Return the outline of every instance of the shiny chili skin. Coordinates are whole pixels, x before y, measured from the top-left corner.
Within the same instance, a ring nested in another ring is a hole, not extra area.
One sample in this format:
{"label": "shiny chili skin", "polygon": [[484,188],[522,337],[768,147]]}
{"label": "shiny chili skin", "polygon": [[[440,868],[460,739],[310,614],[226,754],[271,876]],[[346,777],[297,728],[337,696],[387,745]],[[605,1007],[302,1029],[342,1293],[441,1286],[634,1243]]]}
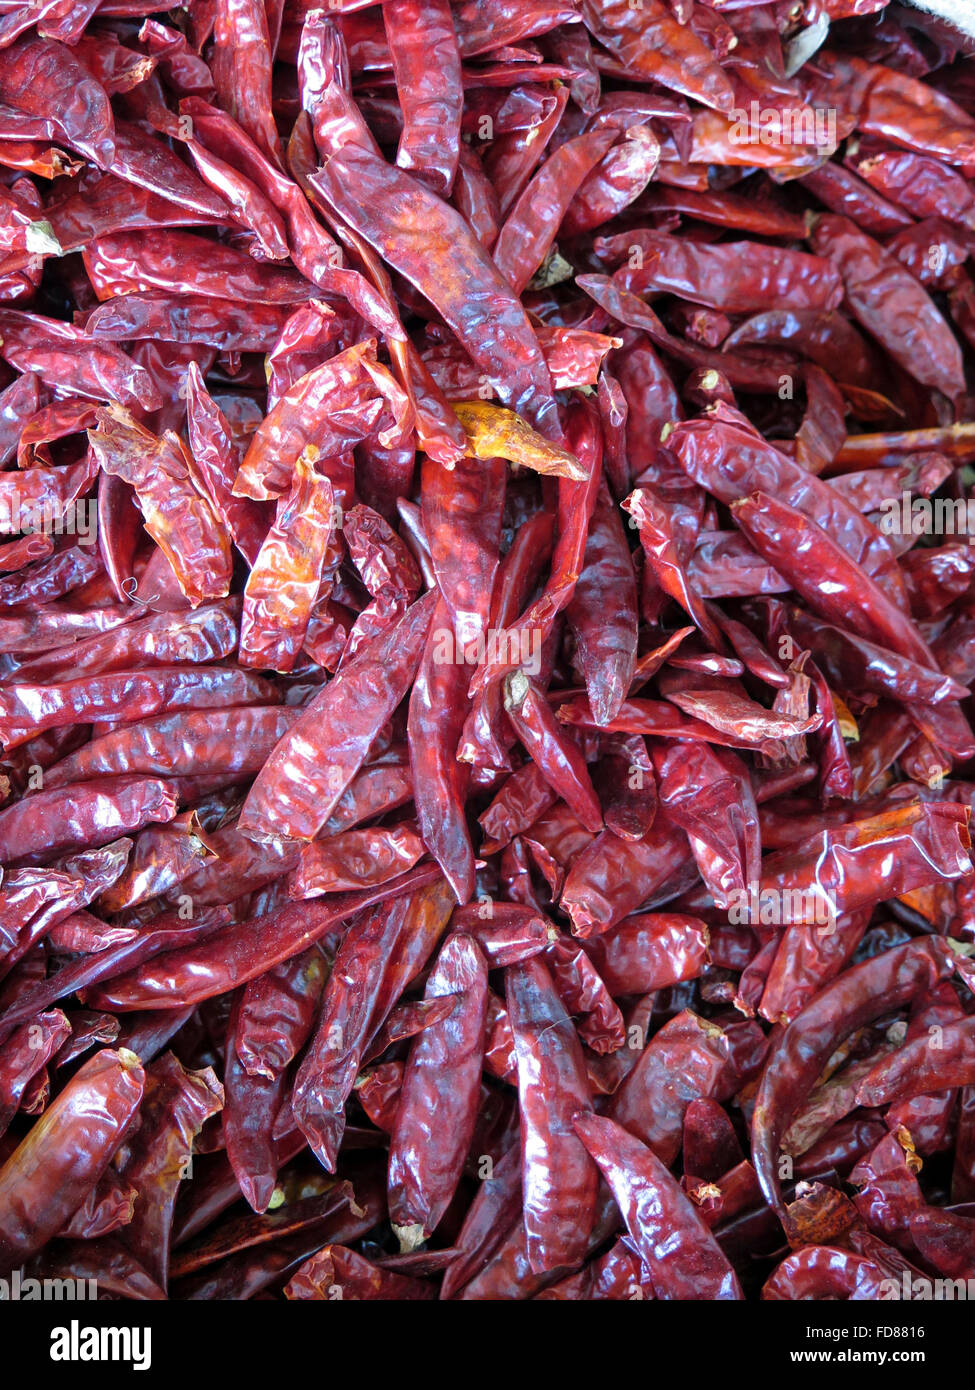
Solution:
{"label": "shiny chili skin", "polygon": [[104,1171],[142,1100],[145,1076],[141,1066],[133,1053],[103,1050],[85,1064],[0,1169],[0,1190],[4,1195],[0,1225],[0,1266],[6,1272],[38,1251],[78,1207]]}
{"label": "shiny chili skin", "polygon": [[575,1115],[573,1125],[600,1167],[625,1220],[630,1236],[650,1276],[657,1298],[674,1299],[705,1297],[711,1300],[739,1299],[743,1296],[736,1274],[695,1210],[655,1154],[610,1119],[583,1113]]}
{"label": "shiny chili skin", "polygon": [[592,1104],[578,1041],[545,966],[536,958],[506,969],[506,1000],[515,1042],[522,1127],[522,1175],[525,1232],[529,1265],[538,1274],[580,1260],[595,1218],[596,1171],[572,1128],[572,1116]]}
{"label": "shiny chili skin", "polygon": [[429,1000],[447,992],[458,995],[452,1014],[422,1030],[412,1047],[404,1074],[390,1146],[389,1175],[389,1215],[404,1251],[428,1239],[453,1197],[474,1128],[482,1064],[488,969],[474,938],[453,932],[442,948],[427,981],[425,996]]}

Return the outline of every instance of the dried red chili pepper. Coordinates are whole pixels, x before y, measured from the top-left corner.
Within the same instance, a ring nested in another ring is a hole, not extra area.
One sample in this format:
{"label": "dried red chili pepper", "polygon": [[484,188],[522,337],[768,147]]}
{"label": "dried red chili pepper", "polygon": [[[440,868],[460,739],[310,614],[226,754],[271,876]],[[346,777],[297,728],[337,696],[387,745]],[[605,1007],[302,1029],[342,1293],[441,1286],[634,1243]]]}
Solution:
{"label": "dried red chili pepper", "polygon": [[6,1272],[39,1250],[72,1215],[105,1170],[141,1102],[144,1085],[144,1071],[133,1053],[102,1050],[85,1064],[0,1169],[0,1190],[4,1195],[0,1232],[0,1266]]}
{"label": "dried red chili pepper", "polygon": [[[969,1037],[975,892],[967,839],[975,642],[967,536],[975,434],[965,385],[975,343],[975,301],[966,265],[975,215],[971,62],[944,24],[876,0],[827,0],[823,15],[770,5],[616,0],[336,1],[326,9],[201,0],[178,23],[139,0],[40,0],[0,14],[0,870],[0,1177],[14,1185],[0,1239],[30,1278],[93,1278],[116,1299],[442,1298],[581,1301],[738,1296],[775,1298],[879,1298],[892,1280],[968,1275],[975,1152]],[[121,1093],[86,1159],[74,1089],[91,1071]],[[116,1060],[115,1046],[149,1064],[142,1104]]]}
{"label": "dried red chili pepper", "polygon": [[597,1172],[572,1128],[573,1116],[592,1107],[578,1040],[545,966],[535,959],[508,967],[506,974],[506,997],[516,1049],[522,1130],[522,1181],[526,1246],[530,1267],[537,1273],[572,1265],[583,1255],[595,1218]]}

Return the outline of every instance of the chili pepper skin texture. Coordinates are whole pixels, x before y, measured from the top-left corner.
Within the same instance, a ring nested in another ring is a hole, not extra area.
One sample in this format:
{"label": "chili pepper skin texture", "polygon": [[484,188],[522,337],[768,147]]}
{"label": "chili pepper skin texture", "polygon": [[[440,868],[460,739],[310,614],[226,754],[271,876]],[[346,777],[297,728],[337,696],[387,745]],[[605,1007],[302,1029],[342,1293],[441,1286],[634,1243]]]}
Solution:
{"label": "chili pepper skin texture", "polygon": [[40,1249],[76,1209],[104,1171],[142,1100],[145,1072],[131,1052],[102,1050],[88,1061],[0,1169],[0,1190],[3,1194],[0,1219],[0,1267],[5,1273]]}
{"label": "chili pepper skin texture", "polygon": [[381,1025],[402,988],[422,969],[447,922],[454,901],[444,880],[440,877],[427,887],[364,915],[345,938],[326,986],[318,1028],[298,1071],[294,1096],[295,1118],[326,1168],[333,1171],[345,1123],[344,1106],[354,1084],[360,1058],[374,1031]]}
{"label": "chili pepper skin texture", "polygon": [[473,1131],[480,1084],[487,988],[487,966],[473,938],[452,934],[442,949],[427,982],[426,997],[430,1000],[445,992],[459,995],[451,1015],[423,1030],[413,1045],[405,1073],[391,1141],[389,1176],[389,1205],[392,1223],[405,1251],[429,1239],[453,1196]]}
{"label": "chili pepper skin texture", "polygon": [[697,1213],[668,1172],[651,1151],[609,1119],[594,1115],[578,1114],[573,1121],[576,1130],[599,1165],[620,1208],[631,1237],[652,1280],[656,1296],[665,1299],[705,1298],[711,1300],[736,1300],[743,1296],[733,1269]]}
{"label": "chili pepper skin texture", "polygon": [[8,0],[0,6],[0,1275],[96,1280],[104,1297],[129,1301],[725,1301],[882,1301],[892,1282],[975,1277],[975,879],[969,833],[975,802],[975,58],[963,35],[914,0],[371,0],[194,0],[167,12],[144,0]]}
{"label": "chili pepper skin texture", "polygon": [[597,1179],[595,1168],[572,1128],[572,1115],[592,1105],[583,1065],[581,1048],[545,966],[536,958],[508,968],[506,975],[506,998],[515,1041],[522,1126],[522,1175],[525,1232],[529,1264],[537,1274],[580,1260],[594,1221]]}

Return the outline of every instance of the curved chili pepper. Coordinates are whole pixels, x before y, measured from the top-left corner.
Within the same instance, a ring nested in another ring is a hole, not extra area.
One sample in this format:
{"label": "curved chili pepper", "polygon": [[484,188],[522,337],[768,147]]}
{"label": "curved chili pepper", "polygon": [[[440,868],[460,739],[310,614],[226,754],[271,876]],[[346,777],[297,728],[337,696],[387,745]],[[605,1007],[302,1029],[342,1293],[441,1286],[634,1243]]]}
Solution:
{"label": "curved chili pepper", "polygon": [[904,1005],[916,994],[949,977],[953,969],[951,951],[939,940],[926,939],[895,948],[851,968],[819,992],[792,1022],[773,1047],[763,1072],[752,1121],[753,1160],[765,1197],[780,1216],[785,1216],[776,1164],[778,1147],[788,1125],[836,1046],[858,1028]]}

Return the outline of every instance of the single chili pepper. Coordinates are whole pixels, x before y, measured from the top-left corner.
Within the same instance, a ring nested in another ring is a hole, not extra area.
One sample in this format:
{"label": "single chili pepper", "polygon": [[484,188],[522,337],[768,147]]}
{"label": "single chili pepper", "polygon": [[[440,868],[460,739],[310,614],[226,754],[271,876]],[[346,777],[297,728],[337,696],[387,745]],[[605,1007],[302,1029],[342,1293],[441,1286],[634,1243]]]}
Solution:
{"label": "single chili pepper", "polygon": [[[402,172],[389,167],[370,151],[346,144],[310,182],[332,210],[356,228],[385,260],[426,294],[461,340],[469,354],[490,379],[497,381],[503,400],[523,412],[546,433],[558,440],[559,430],[547,367],[525,313],[459,215]],[[492,302],[490,325],[470,310],[474,286]],[[393,221],[376,217],[380,198],[398,214]],[[423,250],[416,244],[416,225],[424,227]]]}
{"label": "single chili pepper", "polygon": [[930,1207],[915,1214],[910,1221],[910,1235],[921,1257],[944,1277],[954,1280],[971,1278],[973,1267],[971,1252],[972,1217]]}
{"label": "single chili pepper", "polygon": [[[452,992],[459,996],[450,1015],[424,1029],[412,1047],[404,1075],[390,1145],[389,1186],[390,1219],[404,1252],[426,1241],[438,1225],[455,1192],[474,1127],[482,1062],[488,967],[474,939],[453,932],[442,948],[427,981],[425,999]],[[427,1137],[432,1127],[450,1139],[433,1149]]]}
{"label": "single chili pepper", "polygon": [[255,1212],[266,1212],[274,1194],[277,1172],[277,1156],[272,1140],[272,1126],[287,1095],[287,1082],[284,1074],[258,1075],[247,1072],[239,1056],[241,991],[234,1003],[227,1029],[224,1076],[225,1100],[222,1122],[226,1153],[243,1195]]}
{"label": "single chili pepper", "polygon": [[135,773],[159,776],[201,776],[221,772],[251,774],[258,771],[277,742],[299,717],[299,711],[281,706],[244,706],[238,708],[186,711],[123,725],[55,763],[44,776],[47,789],[96,777]]}
{"label": "single chili pepper", "polygon": [[421,8],[412,0],[396,0],[384,8],[383,15],[403,117],[403,129],[395,161],[402,168],[412,170],[437,193],[450,194],[459,154],[461,116],[463,101],[459,48],[453,13],[444,0]]}
{"label": "single chili pepper", "polygon": [[611,238],[596,238],[595,249],[613,265],[622,250],[633,261],[632,246],[640,252],[642,269],[619,271],[614,278],[632,292],[668,292],[733,313],[749,313],[771,308],[831,310],[837,308],[843,296],[839,273],[824,259],[773,247],[756,248],[752,242],[726,243],[712,247],[684,241],[660,233],[633,231]]}
{"label": "single chili pepper", "polygon": [[327,549],[335,521],[335,505],[332,485],[303,454],[296,460],[289,490],[279,498],[275,519],[253,563],[245,589],[240,634],[240,661],[243,666],[291,671],[303,645],[313,606],[318,594]]}
{"label": "single chili pepper", "polygon": [[[89,74],[67,46],[52,39],[23,35],[4,49],[0,75],[0,100],[28,116],[40,116],[51,122],[59,137],[99,167],[105,168],[112,163],[115,155],[113,115],[107,95],[99,82]],[[73,94],[70,102],[64,103],[65,92]]]}
{"label": "single chili pepper", "polygon": [[[423,845],[431,852],[445,874],[459,903],[467,902],[474,893],[475,861],[465,814],[467,772],[456,756],[467,710],[465,665],[457,648],[466,632],[480,635],[477,613],[457,611],[452,622],[448,606],[437,590],[438,600],[410,697],[407,733],[410,756],[413,794]],[[453,660],[444,660],[442,649],[446,638]],[[445,719],[443,709],[452,711]]]}
{"label": "single chili pepper", "polygon": [[505,679],[505,710],[526,750],[547,777],[552,788],[559,793],[588,830],[597,833],[602,825],[602,813],[581,753],[571,737],[561,729],[548,703],[521,671]]}
{"label": "single chili pepper", "polygon": [[735,1273],[696,1211],[654,1153],[608,1118],[582,1113],[574,1116],[574,1127],[598,1163],[609,1185],[658,1298],[683,1299],[704,1295],[712,1300],[740,1299],[743,1295]]}
{"label": "single chili pepper", "polygon": [[843,276],[847,302],[858,322],[880,341],[884,348],[919,380],[953,397],[963,389],[964,376],[959,347],[943,319],[914,279],[884,249],[845,219],[827,214],[817,222],[812,235],[813,248],[832,259]]}
{"label": "single chili pepper", "polygon": [[[356,1192],[351,1181],[331,1183],[328,1190],[320,1195],[297,1199],[272,1212],[264,1214],[249,1214],[224,1221],[215,1230],[192,1245],[175,1251],[171,1260],[171,1274],[175,1280],[195,1274],[213,1264],[249,1249],[265,1246],[307,1228],[326,1229],[331,1218],[364,1210],[356,1200]],[[373,1193],[366,1193],[364,1184],[358,1184],[360,1200],[369,1203]]]}
{"label": "single chili pepper", "polygon": [[604,723],[614,717],[631,684],[636,661],[637,639],[637,595],[629,553],[619,515],[613,505],[607,488],[603,484],[598,491],[591,521],[582,568],[566,616],[576,638],[578,659],[585,679],[591,707],[598,723]]}
{"label": "single chili pepper", "polygon": [[667,987],[686,979],[694,979],[702,972],[708,957],[709,932],[701,919],[674,913],[653,914],[649,913],[629,917],[608,931],[584,941],[583,945],[613,996],[636,994]]}
{"label": "single chili pepper", "polygon": [[339,895],[328,904],[303,903],[287,906],[223,932],[219,928],[200,945],[169,951],[154,965],[140,966],[126,974],[120,973],[89,996],[89,1001],[120,1012],[151,1007],[174,1009],[215,996],[257,977],[273,966],[305,950],[347,916],[376,902],[383,902],[427,881],[433,872],[421,868],[377,888],[357,894]]}
{"label": "single chili pepper", "polygon": [[37,1252],[64,1224],[102,1175],[142,1100],[145,1073],[134,1054],[104,1050],[85,1063],[0,1170],[0,1190],[4,1192],[0,1262],[5,1272]]}
{"label": "single chili pepper", "polygon": [[193,1139],[207,1118],[217,1113],[223,1105],[223,1090],[211,1069],[187,1072],[170,1052],[148,1067],[138,1130],[129,1142],[120,1175],[136,1189],[138,1197],[132,1220],[119,1238],[161,1287],[166,1289],[171,1223],[178,1185],[192,1161]]}
{"label": "single chili pepper", "polygon": [[592,1051],[602,1055],[616,1051],[626,1043],[626,1032],[623,1016],[592,961],[580,944],[561,938],[551,943],[546,950],[546,960],[557,990],[567,1010],[577,1019],[576,1028],[580,1038]]}
{"label": "single chili pepper", "polygon": [[[376,733],[397,706],[414,678],[426,636],[435,613],[436,594],[430,593],[413,605],[396,626],[364,645],[358,654],[308,707],[277,746],[254,783],[241,814],[240,829],[255,838],[283,836],[309,840],[319,832],[363,762]],[[317,753],[317,746],[330,749],[330,766],[322,768]],[[341,739],[345,755],[339,756],[336,740]]]}
{"label": "single chili pepper", "polygon": [[579,1042],[556,991],[551,976],[538,958],[507,967],[506,998],[515,1044],[522,1129],[522,1182],[526,1247],[530,1267],[538,1274],[581,1260],[595,1221],[597,1173],[572,1130],[573,1115],[592,1108]]}

